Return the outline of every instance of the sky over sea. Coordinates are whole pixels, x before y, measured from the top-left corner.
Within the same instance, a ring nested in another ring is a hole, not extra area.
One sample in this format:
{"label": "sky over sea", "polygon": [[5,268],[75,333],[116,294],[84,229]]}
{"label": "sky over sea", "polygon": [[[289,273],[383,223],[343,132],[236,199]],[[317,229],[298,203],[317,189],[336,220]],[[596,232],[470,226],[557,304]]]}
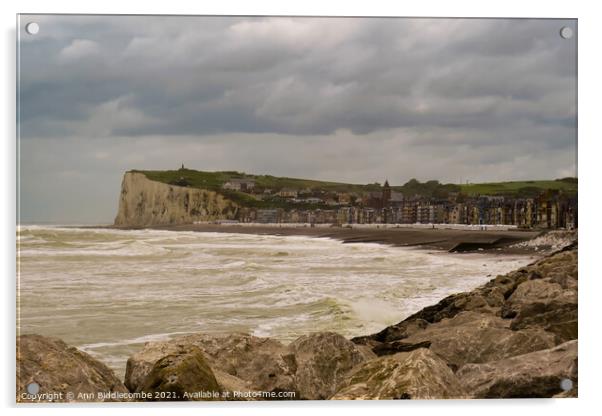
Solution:
{"label": "sky over sea", "polygon": [[[577,108],[576,35],[567,41],[558,34],[564,25],[577,32],[575,20],[238,17],[21,16],[20,35],[20,213],[22,222],[83,223],[110,223],[116,214],[122,174],[129,169],[177,169],[180,165],[199,170],[234,170],[252,173],[358,183],[384,182],[400,185],[413,178],[454,183],[557,178],[576,175]],[[39,34],[29,35],[22,29],[31,20],[40,24]]]}

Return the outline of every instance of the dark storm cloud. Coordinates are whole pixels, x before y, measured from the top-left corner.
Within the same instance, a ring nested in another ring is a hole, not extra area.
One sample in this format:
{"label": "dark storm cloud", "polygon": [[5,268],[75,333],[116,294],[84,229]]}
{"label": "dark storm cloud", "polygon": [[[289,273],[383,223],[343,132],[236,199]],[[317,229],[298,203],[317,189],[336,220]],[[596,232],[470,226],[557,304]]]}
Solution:
{"label": "dark storm cloud", "polygon": [[[574,42],[562,42],[558,35],[559,21],[513,20],[458,20],[237,18],[97,18],[46,18],[43,29],[52,34],[55,26],[61,26],[60,33],[23,43],[22,111],[25,137],[30,130],[32,135],[77,134],[103,105],[127,97],[119,109],[140,115],[136,126],[106,120],[102,133],[110,135],[197,134],[220,132],[275,132],[285,134],[327,134],[343,128],[362,134],[386,128],[423,126],[472,127],[498,127],[528,116],[534,125],[559,123],[575,115],[566,93],[574,86]],[[43,72],[44,77],[30,72]]]}
{"label": "dark storm cloud", "polygon": [[[543,20],[429,19],[238,18],[53,16],[22,17],[22,24],[34,20],[40,23],[40,34],[22,37],[20,84],[23,195],[26,200],[47,200],[54,183],[77,184],[93,165],[94,175],[107,181],[99,189],[116,189],[122,170],[134,168],[169,168],[185,161],[189,166],[208,170],[228,169],[366,183],[388,176],[397,184],[413,177],[446,181],[551,178],[575,174],[576,105],[576,40],[561,40],[558,29],[568,24],[576,32],[575,21]],[[91,212],[99,211],[99,196],[91,196]],[[101,217],[108,219],[113,211],[105,208]],[[51,181],[41,190],[39,184],[47,179]]]}

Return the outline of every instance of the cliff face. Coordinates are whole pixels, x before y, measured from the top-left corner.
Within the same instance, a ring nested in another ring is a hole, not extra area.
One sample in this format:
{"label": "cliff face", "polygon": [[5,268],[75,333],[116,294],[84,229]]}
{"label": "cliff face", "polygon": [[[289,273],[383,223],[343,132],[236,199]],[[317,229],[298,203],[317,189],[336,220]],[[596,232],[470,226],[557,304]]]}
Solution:
{"label": "cliff face", "polygon": [[136,172],[126,172],[123,179],[119,203],[119,209],[114,224],[120,226],[144,226],[180,224],[219,219],[235,219],[239,207],[233,202],[213,191],[195,188],[182,187],[149,180],[144,174]]}

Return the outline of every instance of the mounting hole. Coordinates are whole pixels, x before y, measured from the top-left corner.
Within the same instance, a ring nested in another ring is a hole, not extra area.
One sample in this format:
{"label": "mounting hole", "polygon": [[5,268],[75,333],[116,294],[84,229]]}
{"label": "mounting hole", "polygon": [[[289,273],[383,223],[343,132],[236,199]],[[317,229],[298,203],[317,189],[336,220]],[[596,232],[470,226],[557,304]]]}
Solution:
{"label": "mounting hole", "polygon": [[560,31],[560,36],[564,39],[568,39],[572,38],[573,34],[573,30],[570,27],[566,26],[564,27],[562,27]]}
{"label": "mounting hole", "polygon": [[38,383],[32,382],[26,386],[27,393],[31,395],[35,395],[39,393],[40,389],[40,387]]}
{"label": "mounting hole", "polygon": [[39,32],[39,28],[40,29],[38,24],[34,22],[31,22],[26,25],[25,29],[28,34],[33,35],[37,34]]}
{"label": "mounting hole", "polygon": [[566,379],[562,379],[560,383],[560,386],[563,391],[568,391],[572,390],[573,386],[573,383],[571,379],[565,378]]}
{"label": "mounting hole", "polygon": [[31,22],[26,25],[25,29],[28,34],[33,35],[37,34],[39,31],[39,24],[38,24],[34,22]]}

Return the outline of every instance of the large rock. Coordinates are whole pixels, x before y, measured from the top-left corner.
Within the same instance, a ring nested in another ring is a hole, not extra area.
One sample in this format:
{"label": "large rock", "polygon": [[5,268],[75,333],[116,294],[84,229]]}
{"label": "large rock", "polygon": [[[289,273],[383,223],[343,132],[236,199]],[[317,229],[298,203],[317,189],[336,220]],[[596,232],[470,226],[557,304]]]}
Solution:
{"label": "large rock", "polygon": [[[155,342],[147,343],[143,349],[128,359],[126,368],[125,383],[126,387],[132,392],[139,392],[143,390],[144,384],[148,376],[155,364],[163,358],[172,355],[178,354],[194,345],[180,339],[175,340],[164,342]],[[248,382],[218,369],[211,369],[221,391],[230,392],[230,394],[224,398],[230,400],[237,400],[233,393],[234,391],[247,392],[254,392],[251,383]],[[203,359],[207,362],[206,355]]]}
{"label": "large rock", "polygon": [[514,330],[520,330],[526,328],[541,328],[556,335],[556,343],[561,343],[578,338],[578,309],[576,303],[554,302],[536,303],[523,306],[517,316],[512,321],[510,328]]}
{"label": "large rock", "polygon": [[560,284],[541,279],[530,280],[520,284],[510,297],[506,301],[503,306],[502,315],[505,318],[513,318],[519,314],[524,307],[534,304],[546,304],[554,302],[558,304],[577,304],[577,294],[576,290],[568,289],[564,289]]}
{"label": "large rock", "polygon": [[[436,304],[424,308],[396,324],[392,325],[373,335],[353,338],[353,342],[370,346],[375,352],[380,353],[389,351],[394,353],[396,349],[395,345],[401,345],[401,348],[412,348],[413,344],[406,342],[407,338],[444,319],[452,318],[463,312],[475,312],[501,316],[509,319],[518,318],[512,329],[521,329],[531,327],[539,327],[557,335],[557,342],[561,342],[576,335],[577,259],[577,246],[574,244],[560,251],[510,273],[498,276],[485,284],[471,291],[450,295]],[[566,311],[573,305],[575,312],[567,313],[545,315],[533,320],[524,319],[541,309],[541,305],[533,309],[534,302],[547,304],[546,314],[562,302]],[[553,319],[548,325],[544,325],[546,319]],[[391,343],[403,340],[405,345]],[[530,283],[519,291],[517,289],[526,283]]]}
{"label": "large rock", "polygon": [[475,398],[508,398],[551,397],[559,394],[570,395],[576,395],[576,392],[563,392],[561,385],[562,379],[570,379],[576,386],[577,378],[577,341],[573,340],[549,349],[513,357],[498,361],[482,364],[468,364],[462,367],[456,374],[471,396]]}
{"label": "large rock", "polygon": [[339,400],[372,399],[386,400],[391,399],[440,399],[461,398],[465,397],[466,393],[459,381],[444,361],[435,354],[427,349],[418,349],[413,351],[372,359],[357,366],[349,373],[332,399]]}
{"label": "large rock", "polygon": [[[427,307],[412,315],[396,325],[389,326],[380,332],[369,337],[378,342],[389,342],[404,339],[426,327],[427,324],[435,323],[447,318],[452,318],[462,311],[475,311],[485,313],[495,314],[499,310],[503,303],[504,299],[502,291],[495,287],[493,288],[480,289],[470,292],[460,293],[448,296],[435,305]],[[353,342],[369,344],[366,340],[366,337],[353,338]]]}
{"label": "large rock", "polygon": [[250,383],[254,390],[269,392],[276,392],[295,391],[294,370],[294,358],[285,345],[274,339],[258,337],[246,334],[232,334],[227,336],[213,336],[193,335],[184,339],[196,345],[204,351],[211,367],[237,377]]}
{"label": "large rock", "polygon": [[192,345],[179,347],[173,354],[164,356],[155,363],[145,378],[140,390],[150,395],[149,400],[172,401],[203,400],[221,400],[221,389],[211,369],[205,360],[202,352],[199,348]]}
{"label": "large rock", "polygon": [[[504,304],[501,311],[502,317],[513,319],[511,328],[517,330],[528,328],[540,328],[556,334],[558,344],[578,337],[578,299],[576,285],[569,284],[568,281],[575,281],[571,274],[564,275],[564,279],[558,274],[558,270],[550,269],[549,258],[545,266],[539,269],[542,277],[536,280],[531,280],[521,283]],[[562,253],[564,258],[568,261],[572,259],[569,253]]]}
{"label": "large rock", "polygon": [[[215,372],[224,391],[233,386],[244,386],[251,390],[270,392],[295,391],[294,372],[294,358],[283,344],[273,339],[256,337],[246,334],[233,334],[225,336],[213,336],[202,334],[194,334],[167,341],[147,343],[143,349],[128,359],[125,384],[132,391],[139,391],[142,381],[146,378],[155,362],[167,355],[173,354],[180,348],[191,345],[195,346],[202,350],[208,364]],[[219,376],[226,374],[232,377]]]}
{"label": "large rock", "polygon": [[341,383],[344,376],[355,366],[376,356],[370,350],[355,344],[338,334],[330,332],[322,332],[300,337],[288,346],[295,359],[295,385],[301,399],[307,399],[311,400],[326,399],[335,393],[337,385]]}
{"label": "large rock", "polygon": [[467,363],[480,363],[499,360],[504,358],[544,349],[550,348],[556,345],[554,335],[539,328],[514,331],[508,328],[509,322],[493,315],[474,312],[463,312],[450,319],[444,319],[411,336],[403,341],[409,344],[416,344],[428,342],[431,350],[446,360],[452,369],[457,369]]}
{"label": "large rock", "polygon": [[229,401],[238,401],[257,400],[261,399],[261,392],[254,390],[250,382],[241,379],[232,375],[216,369],[213,372],[218,384],[224,393],[223,398]]}
{"label": "large rock", "polygon": [[132,392],[137,392],[141,391],[144,381],[157,361],[167,356],[175,354],[187,345],[184,343],[180,343],[176,340],[173,342],[152,342],[146,343],[143,349],[133,355],[127,360],[124,385]]}
{"label": "large rock", "polygon": [[[16,389],[18,402],[45,401],[68,402],[73,401],[119,401],[124,398],[116,396],[111,397],[111,394],[127,394],[127,389],[109,368],[82,351],[68,345],[58,338],[53,338],[36,335],[22,335],[17,338],[17,384]],[[46,399],[41,400],[35,397],[27,396],[27,386],[32,383],[36,383],[40,386],[38,394],[49,394]],[[97,393],[104,393],[100,398]]]}
{"label": "large rock", "polygon": [[454,318],[459,313],[468,311],[498,315],[506,299],[516,288],[520,284],[528,279],[530,271],[524,268],[503,276],[499,276],[482,286],[468,292],[462,292],[448,296],[436,304],[424,308],[405,319],[397,324],[389,326],[378,333],[365,337],[359,337],[352,339],[353,342],[375,346],[371,341],[382,342],[389,342],[401,340],[409,337],[413,334],[419,332],[430,324],[436,323],[444,319]]}
{"label": "large rock", "polygon": [[570,289],[577,290],[578,282],[578,251],[575,244],[551,256],[544,258],[537,264],[538,270],[542,278],[552,282],[560,284],[563,289]]}

